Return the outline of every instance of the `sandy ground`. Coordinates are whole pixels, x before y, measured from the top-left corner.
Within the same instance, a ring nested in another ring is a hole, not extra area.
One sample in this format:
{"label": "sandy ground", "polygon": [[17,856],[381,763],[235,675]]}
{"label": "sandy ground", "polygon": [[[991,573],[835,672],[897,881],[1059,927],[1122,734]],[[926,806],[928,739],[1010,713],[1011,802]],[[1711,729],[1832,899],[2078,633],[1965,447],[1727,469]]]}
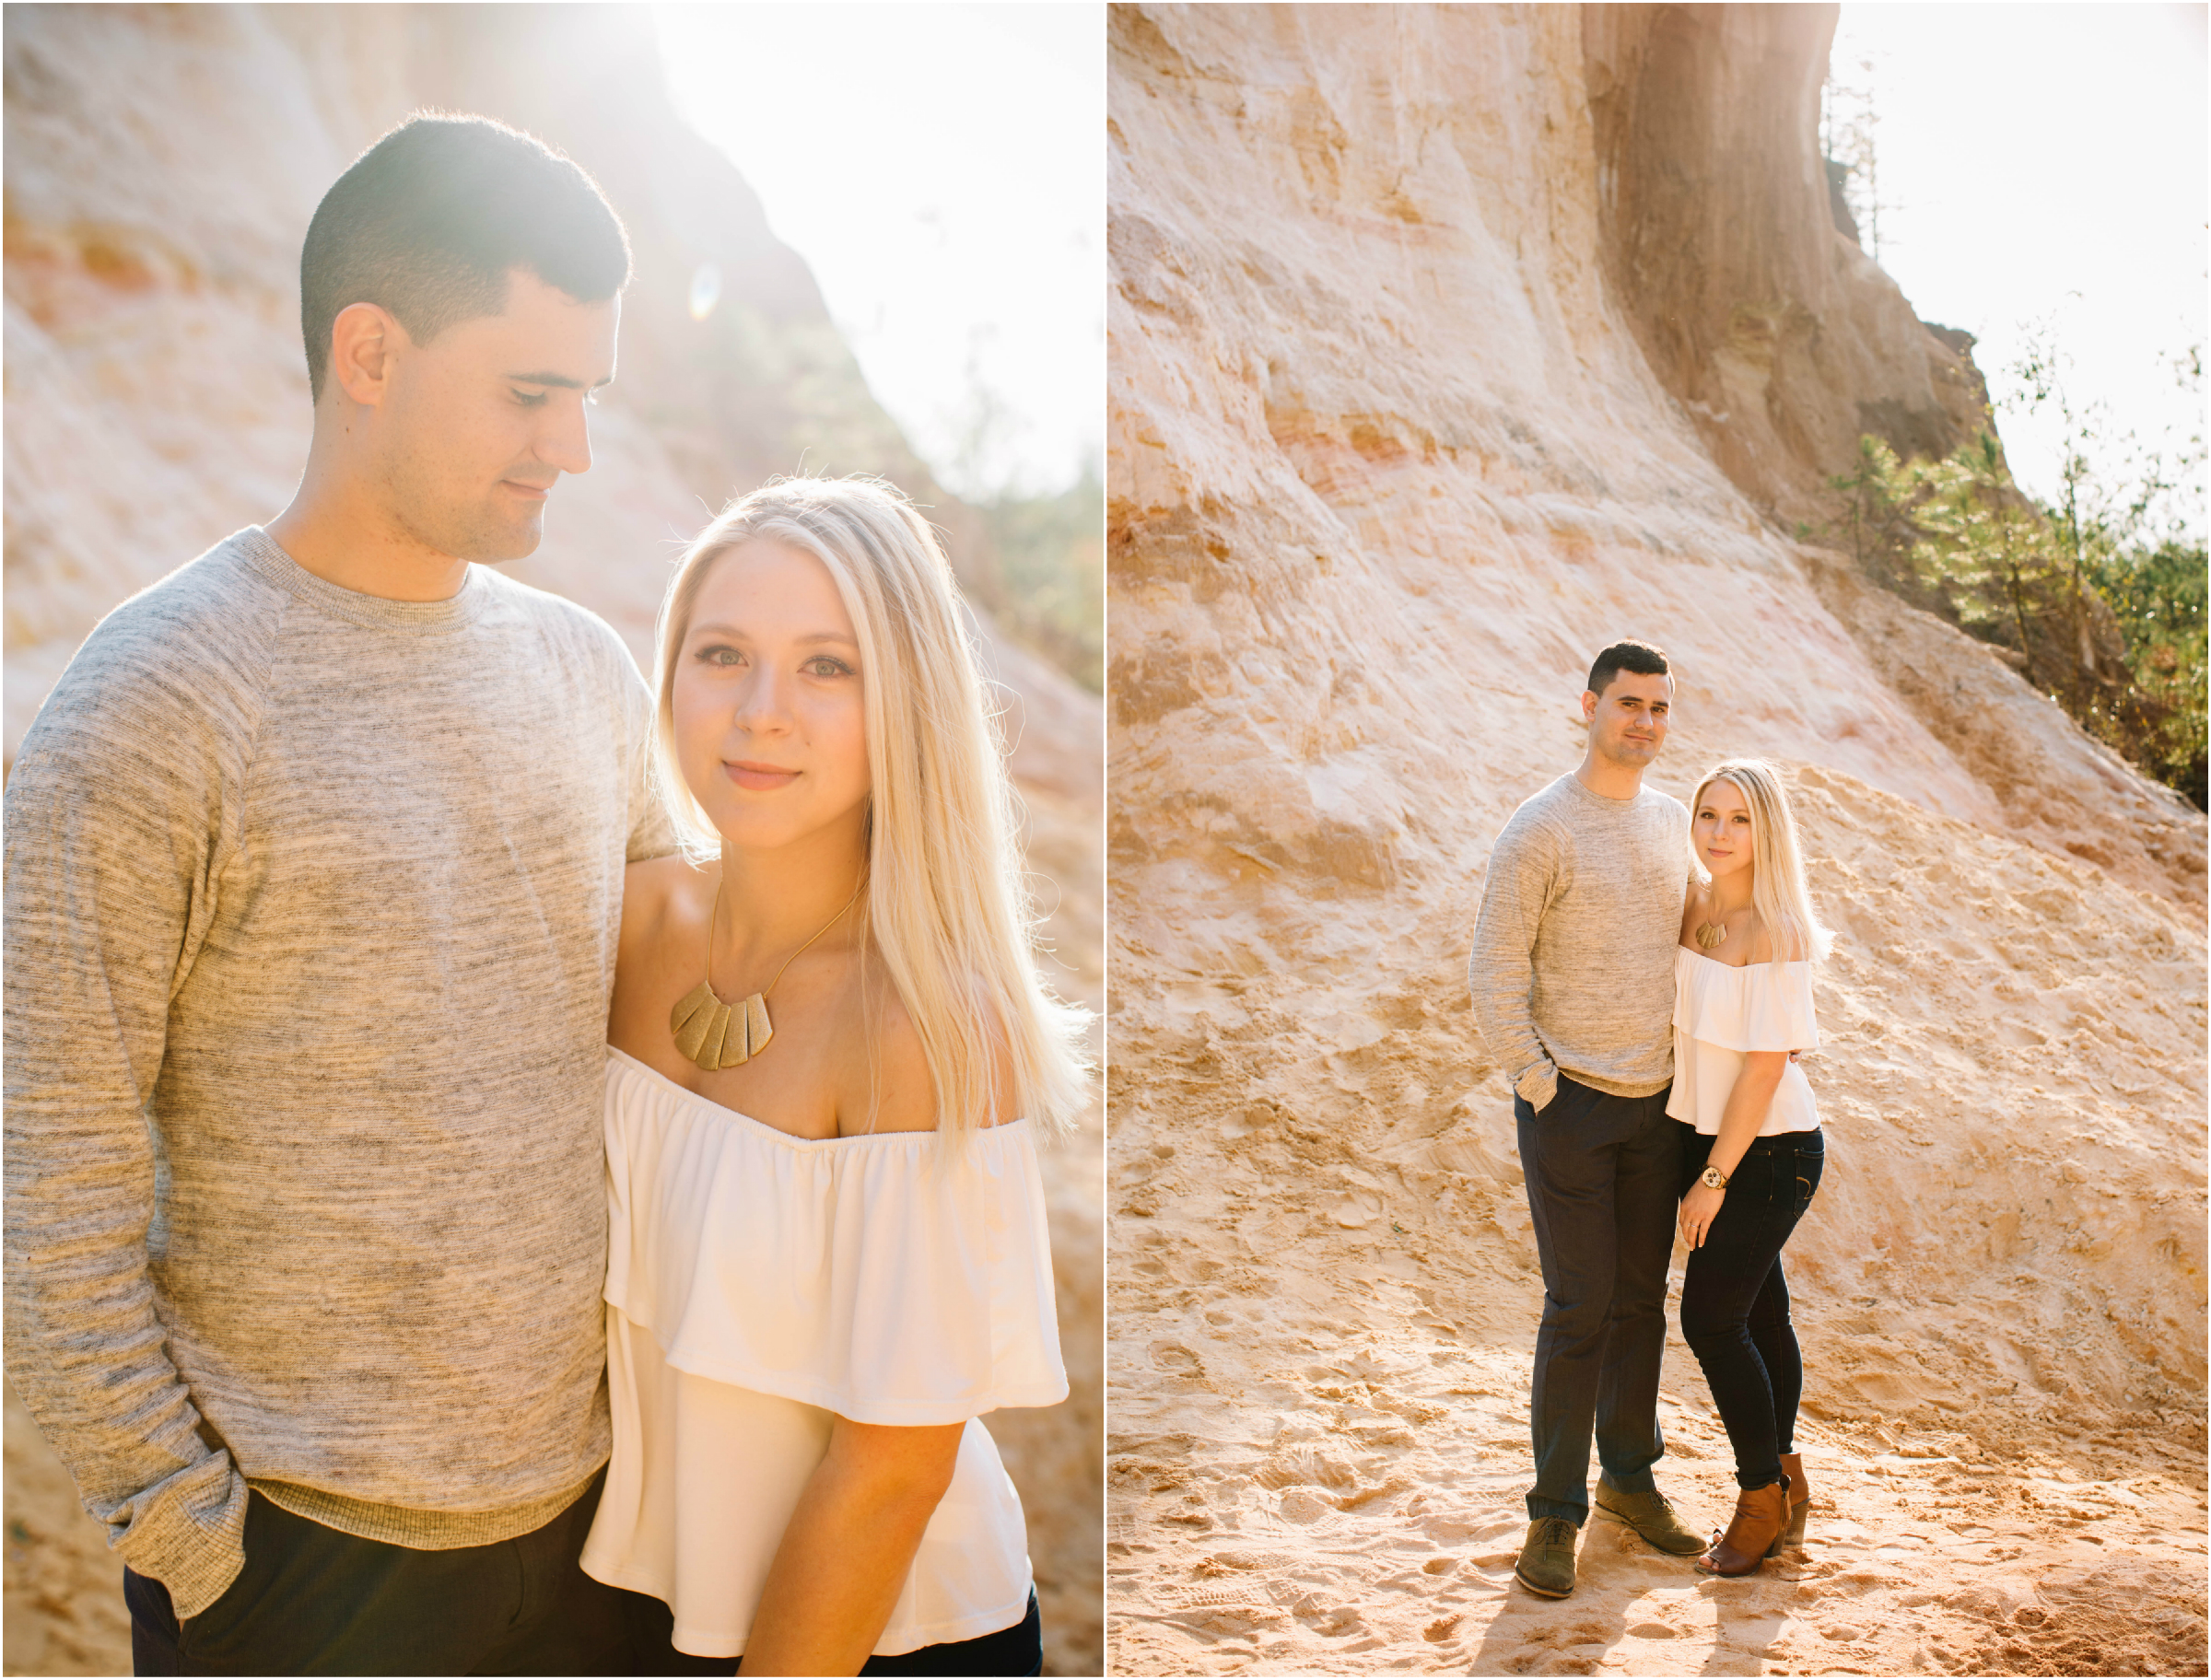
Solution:
{"label": "sandy ground", "polygon": [[[1155,1405],[1116,1398],[1110,1462],[1109,1582],[1114,1673],[1138,1674],[1420,1672],[1475,1674],[2204,1674],[2205,1508],[2200,1430],[2178,1415],[2106,1436],[2019,1423],[1993,1409],[1937,1429],[1859,1418],[1807,1418],[1798,1440],[1816,1494],[1806,1546],[1748,1581],[1711,1581],[1602,1517],[1584,1528],[1573,1596],[1546,1601],[1513,1583],[1528,1473],[1525,1402],[1531,1340],[1463,1342],[1421,1302],[1420,1256],[1393,1236],[1339,1257],[1358,1278],[1322,1314],[1278,1318],[1279,1298],[1215,1289],[1202,1316],[1295,1333],[1301,1347],[1202,1434],[1143,1429],[1162,1412],[1187,1420],[1206,1360],[1180,1344],[1155,1343],[1147,1363],[1183,1370]],[[1723,1523],[1733,1499],[1726,1441],[1679,1337],[1669,1344],[1661,1482],[1690,1522]],[[1808,1313],[1804,1337],[1814,1361],[1848,1320],[1839,1310]],[[1540,1288],[1532,1272],[1521,1279],[1531,1310]]]}
{"label": "sandy ground", "polygon": [[[1464,1004],[1462,928],[1436,927],[1433,953],[1379,951],[1372,974],[1195,973],[1124,998],[1113,1024],[1107,1570],[1113,1673],[2205,1673],[2203,954],[2194,914],[1891,798],[1833,771],[1793,771],[1816,893],[1843,939],[1820,986],[1823,1050],[1807,1063],[1829,1131],[1829,1173],[1787,1255],[1808,1372],[1801,1444],[1816,1497],[1807,1548],[1748,1581],[1712,1581],[1601,1520],[1584,1529],[1575,1595],[1546,1602],[1511,1583],[1529,1474],[1525,1397],[1541,1292],[1503,1081],[1482,1060]],[[1663,1486],[1692,1522],[1719,1524],[1733,1504],[1729,1458],[1695,1362],[1675,1337],[1665,1371]]]}

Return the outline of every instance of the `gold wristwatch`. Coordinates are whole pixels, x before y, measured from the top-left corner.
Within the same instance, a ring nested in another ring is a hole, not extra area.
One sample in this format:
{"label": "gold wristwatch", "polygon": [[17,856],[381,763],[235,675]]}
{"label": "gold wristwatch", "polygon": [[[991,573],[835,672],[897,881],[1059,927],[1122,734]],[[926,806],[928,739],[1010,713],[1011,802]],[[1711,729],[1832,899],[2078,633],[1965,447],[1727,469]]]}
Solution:
{"label": "gold wristwatch", "polygon": [[1728,1186],[1729,1179],[1715,1167],[1708,1163],[1704,1168],[1701,1175],[1701,1182],[1708,1187],[1723,1191]]}

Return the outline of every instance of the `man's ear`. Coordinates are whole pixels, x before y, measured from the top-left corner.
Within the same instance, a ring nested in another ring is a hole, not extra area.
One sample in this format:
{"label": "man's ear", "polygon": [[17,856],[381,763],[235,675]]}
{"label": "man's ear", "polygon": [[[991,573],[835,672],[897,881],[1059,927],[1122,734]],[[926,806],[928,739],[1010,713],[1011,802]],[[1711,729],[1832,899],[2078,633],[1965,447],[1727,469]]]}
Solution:
{"label": "man's ear", "polygon": [[376,407],[389,390],[394,355],[409,342],[404,327],[387,310],[372,303],[351,304],[338,313],[333,324],[329,376],[349,400],[365,406]]}
{"label": "man's ear", "polygon": [[1581,697],[1581,711],[1585,723],[1593,724],[1596,710],[1600,698],[1595,691],[1585,690]]}

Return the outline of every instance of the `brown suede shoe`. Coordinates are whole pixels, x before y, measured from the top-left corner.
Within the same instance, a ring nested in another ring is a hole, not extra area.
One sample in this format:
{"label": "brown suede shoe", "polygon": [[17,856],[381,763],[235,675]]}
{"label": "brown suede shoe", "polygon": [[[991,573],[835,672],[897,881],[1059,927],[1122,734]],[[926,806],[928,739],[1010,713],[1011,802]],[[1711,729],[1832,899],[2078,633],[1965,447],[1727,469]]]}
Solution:
{"label": "brown suede shoe", "polygon": [[1725,1535],[1715,1534],[1711,1548],[1693,1561],[1702,1572],[1731,1577],[1749,1575],[1760,1569],[1768,1551],[1790,1520],[1788,1481],[1784,1474],[1783,1480],[1762,1488],[1739,1491],[1736,1511]]}
{"label": "brown suede shoe", "polygon": [[1575,1523],[1564,1518],[1542,1518],[1530,1522],[1515,1569],[1515,1579],[1530,1592],[1548,1598],[1562,1598],[1570,1594],[1575,1582],[1575,1546],[1579,1531]]}
{"label": "brown suede shoe", "polygon": [[1781,1466],[1789,1482],[1789,1521],[1766,1553],[1767,1558],[1774,1557],[1785,1547],[1803,1547],[1805,1541],[1810,1493],[1805,1476],[1800,1453],[1781,1454]]}
{"label": "brown suede shoe", "polygon": [[1665,1496],[1655,1490],[1634,1492],[1621,1489],[1601,1473],[1594,1500],[1597,1509],[1634,1529],[1644,1541],[1658,1549],[1676,1556],[1686,1556],[1703,1551],[1708,1542],[1682,1522]]}

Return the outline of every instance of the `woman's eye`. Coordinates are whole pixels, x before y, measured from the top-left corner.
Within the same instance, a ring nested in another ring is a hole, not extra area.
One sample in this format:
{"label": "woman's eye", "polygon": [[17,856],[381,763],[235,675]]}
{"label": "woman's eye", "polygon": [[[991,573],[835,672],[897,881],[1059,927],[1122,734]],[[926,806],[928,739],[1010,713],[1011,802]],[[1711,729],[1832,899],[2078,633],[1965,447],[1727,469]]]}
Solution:
{"label": "woman's eye", "polygon": [[742,655],[735,649],[725,645],[709,645],[699,649],[695,656],[699,662],[720,667],[732,667],[742,662]]}
{"label": "woman's eye", "polygon": [[809,673],[817,677],[831,678],[850,674],[850,668],[842,661],[827,656],[820,656],[807,662],[806,668]]}

